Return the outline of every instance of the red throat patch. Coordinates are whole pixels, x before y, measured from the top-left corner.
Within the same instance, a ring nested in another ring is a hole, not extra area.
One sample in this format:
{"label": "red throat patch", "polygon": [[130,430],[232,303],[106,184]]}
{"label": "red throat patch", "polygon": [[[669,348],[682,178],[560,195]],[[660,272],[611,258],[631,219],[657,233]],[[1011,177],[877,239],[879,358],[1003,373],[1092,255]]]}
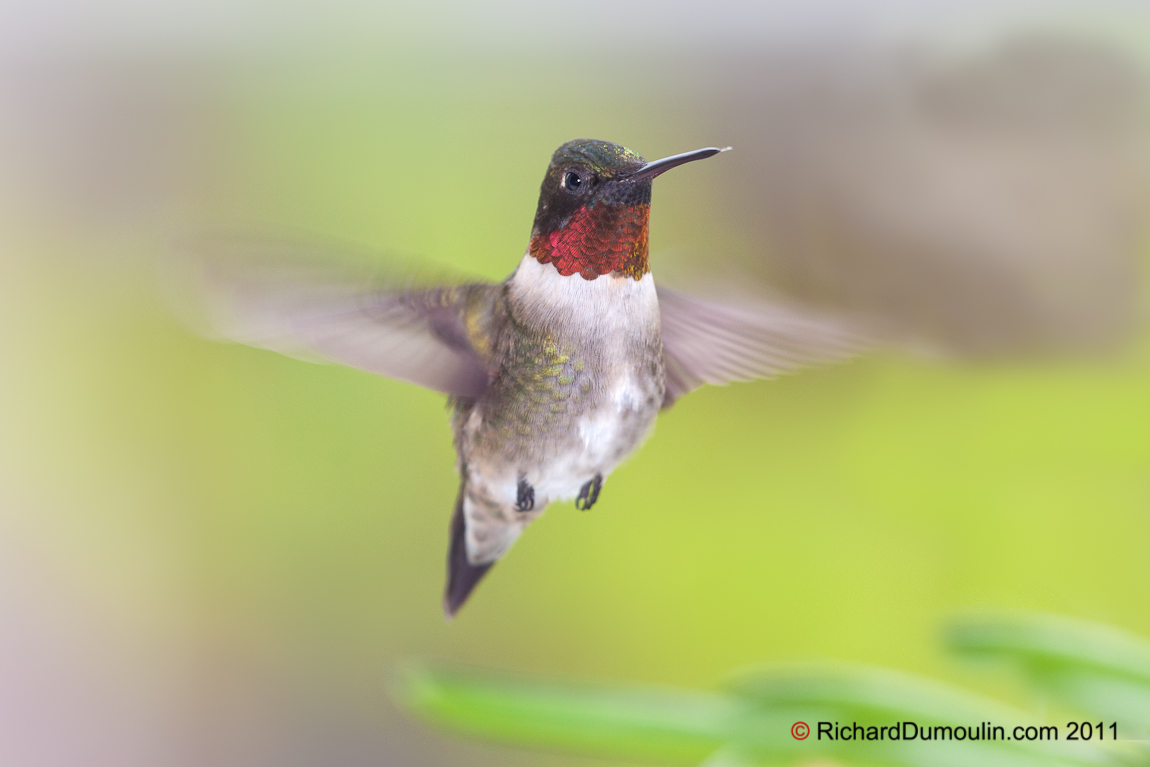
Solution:
{"label": "red throat patch", "polygon": [[529,253],[542,264],[553,263],[561,275],[568,276],[578,273],[585,279],[592,280],[615,271],[638,280],[649,272],[648,257],[648,237],[649,205],[616,205],[597,203],[577,210],[562,229],[546,235],[538,235],[532,238]]}

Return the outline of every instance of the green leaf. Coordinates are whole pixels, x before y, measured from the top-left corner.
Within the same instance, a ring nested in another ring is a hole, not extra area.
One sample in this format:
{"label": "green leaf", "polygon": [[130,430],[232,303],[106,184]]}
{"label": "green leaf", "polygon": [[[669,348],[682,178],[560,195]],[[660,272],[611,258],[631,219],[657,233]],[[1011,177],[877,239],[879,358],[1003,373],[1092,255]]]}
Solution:
{"label": "green leaf", "polygon": [[729,741],[734,724],[741,715],[741,703],[721,694],[631,686],[565,685],[423,666],[412,668],[404,677],[399,692],[400,699],[410,708],[433,723],[473,735],[525,746],[682,764],[697,764]]}
{"label": "green leaf", "polygon": [[[801,711],[811,727],[813,742],[803,746],[851,764],[880,763],[934,767],[941,765],[990,765],[1015,766],[1115,764],[1114,756],[1092,744],[994,739],[985,739],[990,727],[1000,726],[1008,737],[1015,726],[1038,725],[1033,716],[1000,703],[944,684],[887,669],[840,664],[795,666],[740,672],[728,686],[738,695],[765,710]],[[964,726],[978,733],[979,740],[903,739],[903,735],[925,727],[937,738],[935,727],[954,728]],[[819,723],[841,724],[851,730],[851,740],[819,738]],[[898,730],[896,740],[879,728],[898,727],[904,721],[916,726]],[[779,743],[763,742],[763,753],[779,751]],[[855,735],[854,724],[861,726],[860,737]]]}
{"label": "green leaf", "polygon": [[938,682],[892,670],[853,664],[794,664],[787,666],[748,669],[738,672],[727,685],[736,694],[762,705],[815,707],[833,710],[844,716],[883,718],[915,717],[923,721],[957,723],[973,719],[975,723],[993,717],[1003,720],[1029,721],[1032,717],[996,701]]}
{"label": "green leaf", "polygon": [[954,622],[946,632],[946,644],[954,652],[969,659],[998,661],[1017,668],[1032,685],[1066,707],[1118,723],[1120,738],[1146,738],[1150,730],[1150,641],[1107,626],[1052,615],[1016,613],[964,618]]}
{"label": "green leaf", "polygon": [[[481,673],[425,667],[413,668],[404,678],[399,692],[402,702],[431,722],[467,734],[524,746],[679,764],[725,765],[790,764],[830,757],[846,764],[890,764],[911,767],[1080,767],[1117,763],[1110,754],[1089,744],[1035,743],[1022,741],[877,740],[835,740],[819,737],[818,723],[858,723],[864,728],[910,721],[921,725],[966,725],[977,729],[985,720],[1005,727],[1033,723],[1030,717],[989,700],[942,685],[895,672],[859,667],[794,667],[741,674],[726,693],[699,692],[632,685],[592,686],[526,680]],[[810,724],[810,735],[802,741],[792,736],[791,726],[799,721]]]}

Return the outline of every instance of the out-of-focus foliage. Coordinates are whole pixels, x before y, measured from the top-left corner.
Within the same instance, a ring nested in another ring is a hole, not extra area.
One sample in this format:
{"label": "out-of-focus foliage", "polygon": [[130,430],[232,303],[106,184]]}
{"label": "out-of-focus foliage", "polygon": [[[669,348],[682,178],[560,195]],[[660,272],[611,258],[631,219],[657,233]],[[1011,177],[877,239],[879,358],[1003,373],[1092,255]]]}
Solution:
{"label": "out-of-focus foliage", "polygon": [[[949,33],[937,4],[857,0],[850,15],[824,11],[841,0],[761,4],[701,14],[689,6],[537,5],[470,6],[457,16],[429,4],[420,24],[400,24],[356,26],[366,45],[263,45],[293,8],[237,2],[14,2],[0,16],[0,763],[29,767],[261,767],[474,765],[576,767],[587,758],[491,748],[431,732],[399,714],[381,686],[387,668],[412,655],[519,672],[703,688],[732,667],[798,657],[830,657],[971,684],[927,639],[956,607],[1025,608],[1085,616],[1150,634],[1150,484],[1150,347],[1144,334],[1110,357],[1089,355],[1139,322],[1130,297],[1146,294],[1145,247],[1114,251],[1092,223],[1125,216],[1127,197],[1098,155],[1126,158],[1127,143],[1088,147],[1079,167],[1104,170],[1076,187],[1046,142],[1015,155],[1021,128],[1000,120],[1018,90],[994,79],[1024,62],[1010,29],[951,47],[911,36],[894,45],[861,35],[913,6]],[[662,415],[652,439],[613,476],[591,514],[556,505],[491,575],[461,618],[446,627],[440,609],[446,529],[457,484],[443,397],[403,383],[200,339],[176,321],[155,286],[155,262],[188,234],[241,228],[316,234],[501,280],[524,253],[546,159],[559,143],[582,135],[619,141],[650,157],[727,143],[736,150],[658,180],[649,230],[655,281],[670,285],[672,260],[681,262],[691,289],[731,267],[746,269],[738,286],[756,292],[761,278],[802,298],[876,312],[959,358],[942,364],[892,350],[770,382],[701,389]],[[1133,13],[1119,36],[1031,61],[1118,61],[1090,82],[1104,84],[1147,61],[1146,20]],[[174,36],[134,46],[45,48],[22,60],[29,20],[128,38],[159,22]],[[1013,196],[943,194],[969,170],[983,191],[999,156],[1003,177],[1040,179],[1033,209]],[[804,84],[843,81],[859,110],[839,121],[795,113],[793,131],[775,107],[842,103]],[[989,111],[982,145],[946,121],[997,92],[1007,103]],[[849,35],[783,35],[784,15],[799,8],[808,18],[824,14]],[[946,115],[920,111],[938,82],[967,99]],[[218,32],[222,47],[186,48],[178,40]],[[810,203],[792,231],[778,231],[794,201]],[[1065,30],[1088,38],[1097,3]],[[328,2],[313,9],[328,26],[348,17]],[[1006,681],[988,693],[1026,708]],[[1058,351],[1038,364],[1015,355],[1031,349]],[[783,98],[761,88],[780,82],[798,87]],[[952,0],[949,19],[969,13],[971,3]],[[896,64],[904,50],[925,50],[923,60]],[[363,9],[387,15],[398,4],[370,2]],[[814,123],[810,142],[786,143]],[[1091,103],[1114,104],[1109,85]],[[1050,81],[1045,64],[1027,82]],[[872,132],[851,132],[869,114]]]}
{"label": "out-of-focus foliage", "polygon": [[[1110,730],[1069,743],[1065,727],[1055,741],[999,740],[848,739],[824,740],[817,731],[818,722],[890,726],[912,721],[918,728],[1001,726],[1010,734],[1015,727],[1048,724],[1052,721],[959,688],[894,671],[853,665],[802,665],[739,672],[720,692],[673,690],[619,684],[592,686],[539,681],[433,666],[409,666],[396,692],[408,708],[443,728],[524,747],[567,750],[674,764],[698,764],[702,753],[709,753],[708,765],[803,763],[824,756],[845,764],[1006,766],[1150,764],[1150,752],[1130,740],[1144,737],[1150,683],[1148,643],[1108,627],[1042,615],[967,620],[955,623],[946,635],[949,648],[965,656],[993,656],[1016,661],[1028,671],[1028,679],[1080,711],[1118,722],[1119,742],[1105,740]],[[807,722],[810,734],[802,739],[792,736],[791,725]]]}
{"label": "out-of-focus foliage", "polygon": [[971,617],[955,624],[946,633],[947,645],[952,651],[972,660],[995,662],[1015,668],[1036,691],[1070,711],[1121,723],[1123,738],[1150,739],[1150,641],[1104,626],[1052,616]]}
{"label": "out-of-focus foliage", "polygon": [[655,759],[677,764],[696,764],[731,740],[738,721],[750,714],[747,708],[728,696],[716,693],[617,685],[596,687],[566,685],[439,668],[412,666],[404,675],[400,693],[406,705],[440,724],[471,735],[542,748],[558,748],[630,758]]}

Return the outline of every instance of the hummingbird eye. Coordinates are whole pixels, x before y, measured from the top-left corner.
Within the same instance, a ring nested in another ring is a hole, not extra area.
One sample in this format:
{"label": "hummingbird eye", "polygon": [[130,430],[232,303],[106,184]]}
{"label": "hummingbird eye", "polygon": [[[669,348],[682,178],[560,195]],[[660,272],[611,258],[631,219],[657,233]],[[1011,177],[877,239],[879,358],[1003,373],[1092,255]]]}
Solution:
{"label": "hummingbird eye", "polygon": [[577,171],[569,171],[564,175],[563,184],[564,188],[569,191],[576,192],[584,185],[584,179]]}

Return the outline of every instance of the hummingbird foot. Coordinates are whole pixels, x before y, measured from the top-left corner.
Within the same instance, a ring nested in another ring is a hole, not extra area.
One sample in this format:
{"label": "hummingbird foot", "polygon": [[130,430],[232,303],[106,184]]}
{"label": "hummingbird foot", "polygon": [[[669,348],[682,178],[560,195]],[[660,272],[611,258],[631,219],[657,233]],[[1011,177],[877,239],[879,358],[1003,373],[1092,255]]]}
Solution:
{"label": "hummingbird foot", "polygon": [[535,494],[534,487],[523,478],[518,482],[517,493],[516,509],[521,512],[525,512],[533,510],[535,503]]}
{"label": "hummingbird foot", "polygon": [[594,478],[583,485],[575,501],[576,508],[583,511],[589,510],[597,501],[602,486],[603,478],[601,474],[596,474]]}

